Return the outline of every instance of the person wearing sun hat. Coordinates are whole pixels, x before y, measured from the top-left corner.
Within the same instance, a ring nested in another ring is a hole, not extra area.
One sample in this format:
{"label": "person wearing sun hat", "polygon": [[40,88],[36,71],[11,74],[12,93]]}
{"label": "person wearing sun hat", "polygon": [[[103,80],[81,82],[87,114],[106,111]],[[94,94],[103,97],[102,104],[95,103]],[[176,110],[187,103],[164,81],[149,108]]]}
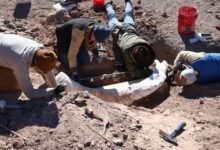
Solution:
{"label": "person wearing sun hat", "polygon": [[[54,51],[43,47],[43,45],[32,40],[17,35],[11,34],[0,34],[0,74],[1,72],[0,81],[0,91],[5,92],[19,91],[23,91],[26,96],[31,99],[50,96],[56,94],[65,90],[65,85],[58,85],[56,81],[52,70],[56,67],[57,57]],[[32,84],[31,80],[29,76],[29,69],[31,67],[41,74],[50,88],[35,89]]]}
{"label": "person wearing sun hat", "polygon": [[109,37],[111,30],[107,27],[97,23],[94,20],[85,18],[78,18],[67,22],[62,25],[58,26],[56,29],[57,44],[56,45],[58,55],[58,59],[61,63],[61,67],[63,72],[67,73],[69,76],[74,77],[72,76],[77,76],[78,73],[76,69],[82,65],[85,65],[90,63],[90,58],[88,50],[90,50],[93,54],[98,56],[98,54],[97,43],[101,43],[103,42]]}
{"label": "person wearing sun hat", "polygon": [[220,81],[220,54],[218,53],[211,53],[197,52],[185,51],[181,51],[177,56],[175,60],[174,61],[174,66],[175,66],[180,63],[184,64],[186,67],[182,70],[177,72],[174,76],[174,80],[176,84],[184,86],[186,85],[190,85],[195,83],[202,84],[202,85],[214,82]]}

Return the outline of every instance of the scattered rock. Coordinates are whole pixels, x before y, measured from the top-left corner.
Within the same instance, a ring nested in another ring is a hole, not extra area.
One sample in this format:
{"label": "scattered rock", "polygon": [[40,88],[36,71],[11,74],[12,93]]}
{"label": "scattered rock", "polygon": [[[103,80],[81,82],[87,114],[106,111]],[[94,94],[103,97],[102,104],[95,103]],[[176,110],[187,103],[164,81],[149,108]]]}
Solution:
{"label": "scattered rock", "polygon": [[119,146],[122,146],[124,142],[123,140],[118,138],[119,139],[115,139],[114,138],[113,143]]}
{"label": "scattered rock", "polygon": [[120,128],[121,133],[122,132],[125,132],[125,128]]}
{"label": "scattered rock", "polygon": [[146,145],[145,147],[144,145],[139,143],[135,143],[133,147],[134,147],[135,150],[146,150],[146,147],[145,149]]}
{"label": "scattered rock", "polygon": [[77,142],[77,146],[79,150],[82,150],[84,148],[82,144],[78,143]]}
{"label": "scattered rock", "polygon": [[47,47],[53,46],[54,44],[55,43],[51,40],[46,40],[43,44]]}
{"label": "scattered rock", "polygon": [[205,129],[204,127],[198,126],[196,127],[195,128],[196,131],[201,131]]}
{"label": "scattered rock", "polygon": [[135,11],[135,16],[142,16],[143,12],[141,11],[137,11],[136,13]]}
{"label": "scattered rock", "polygon": [[17,31],[22,32],[26,31],[27,29],[24,27],[17,27]]}
{"label": "scattered rock", "polygon": [[88,105],[86,103],[87,101],[86,100],[81,98],[77,98],[75,101],[75,104],[80,107]]}
{"label": "scattered rock", "polygon": [[163,18],[168,18],[168,16],[165,10],[164,10],[161,15]]}
{"label": "scattered rock", "polygon": [[204,102],[205,101],[201,100],[200,99],[199,104],[203,105],[201,104],[204,104]]}
{"label": "scattered rock", "polygon": [[142,128],[142,125],[140,124],[136,124],[136,126],[138,129]]}
{"label": "scattered rock", "polygon": [[217,14],[215,17],[216,17],[216,19],[220,20],[220,15]]}
{"label": "scattered rock", "polygon": [[128,136],[127,134],[123,134],[123,139],[124,141],[127,140]]}
{"label": "scattered rock", "polygon": [[207,122],[204,120],[199,120],[195,122],[198,124],[205,124]]}
{"label": "scattered rock", "polygon": [[49,134],[53,134],[54,132],[54,130],[50,130],[49,133]]}
{"label": "scattered rock", "polygon": [[89,99],[90,97],[90,95],[88,91],[83,91],[81,94],[82,97],[86,99]]}
{"label": "scattered rock", "polygon": [[136,130],[137,128],[136,129],[136,124],[131,124],[130,126],[130,130]]}
{"label": "scattered rock", "polygon": [[91,141],[91,146],[94,146],[95,145],[95,141]]}
{"label": "scattered rock", "polygon": [[168,109],[166,109],[163,114],[165,116],[166,116],[170,115],[171,111]]}
{"label": "scattered rock", "polygon": [[135,130],[136,131],[140,129],[141,127],[142,129],[142,126],[139,122],[138,120],[137,122],[130,125],[130,130]]}
{"label": "scattered rock", "polygon": [[84,147],[89,147],[91,145],[91,141],[87,141],[84,143]]}
{"label": "scattered rock", "polygon": [[36,139],[35,142],[38,143],[42,140],[39,139]]}
{"label": "scattered rock", "polygon": [[215,6],[215,2],[211,2],[210,4],[211,6]]}
{"label": "scattered rock", "polygon": [[40,30],[40,27],[35,27],[31,29],[31,32],[36,32]]}
{"label": "scattered rock", "polygon": [[5,27],[1,26],[0,27],[0,32],[5,32],[7,29]]}
{"label": "scattered rock", "polygon": [[199,112],[198,114],[199,116],[203,116],[205,114],[203,112]]}
{"label": "scattered rock", "polygon": [[18,28],[16,26],[12,21],[8,20],[4,20],[4,23],[7,28],[15,30],[16,29]]}
{"label": "scattered rock", "polygon": [[120,136],[116,133],[113,133],[112,136],[114,137],[118,137]]}
{"label": "scattered rock", "polygon": [[24,145],[24,141],[17,141],[13,143],[13,148],[17,149],[21,149]]}
{"label": "scattered rock", "polygon": [[137,10],[141,9],[141,6],[134,6],[134,10]]}

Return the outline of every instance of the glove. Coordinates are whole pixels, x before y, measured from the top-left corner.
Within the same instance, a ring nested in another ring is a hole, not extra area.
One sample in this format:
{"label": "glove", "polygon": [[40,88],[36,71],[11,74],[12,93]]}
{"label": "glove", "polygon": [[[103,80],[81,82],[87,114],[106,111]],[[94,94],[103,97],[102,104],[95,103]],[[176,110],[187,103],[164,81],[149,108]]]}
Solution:
{"label": "glove", "polygon": [[90,51],[94,54],[92,55],[99,56],[99,52],[98,48],[94,48]]}
{"label": "glove", "polygon": [[64,83],[60,83],[62,84],[57,85],[55,89],[54,90],[54,94],[58,95],[66,90],[67,85]]}

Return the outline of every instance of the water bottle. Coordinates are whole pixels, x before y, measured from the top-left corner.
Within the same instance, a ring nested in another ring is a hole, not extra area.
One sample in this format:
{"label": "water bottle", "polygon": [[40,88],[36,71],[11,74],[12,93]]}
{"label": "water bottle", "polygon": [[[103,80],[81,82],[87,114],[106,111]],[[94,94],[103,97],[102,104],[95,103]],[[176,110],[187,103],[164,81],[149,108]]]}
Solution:
{"label": "water bottle", "polygon": [[16,0],[17,4],[20,4],[31,3],[31,0]]}

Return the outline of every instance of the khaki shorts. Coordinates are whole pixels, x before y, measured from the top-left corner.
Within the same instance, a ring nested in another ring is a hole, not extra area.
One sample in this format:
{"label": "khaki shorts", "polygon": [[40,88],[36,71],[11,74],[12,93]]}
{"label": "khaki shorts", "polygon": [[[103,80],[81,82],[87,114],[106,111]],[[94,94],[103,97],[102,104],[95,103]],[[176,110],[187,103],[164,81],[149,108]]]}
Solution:
{"label": "khaki shorts", "polygon": [[20,87],[14,74],[12,70],[4,67],[0,67],[0,91],[6,92],[10,92],[21,91]]}

